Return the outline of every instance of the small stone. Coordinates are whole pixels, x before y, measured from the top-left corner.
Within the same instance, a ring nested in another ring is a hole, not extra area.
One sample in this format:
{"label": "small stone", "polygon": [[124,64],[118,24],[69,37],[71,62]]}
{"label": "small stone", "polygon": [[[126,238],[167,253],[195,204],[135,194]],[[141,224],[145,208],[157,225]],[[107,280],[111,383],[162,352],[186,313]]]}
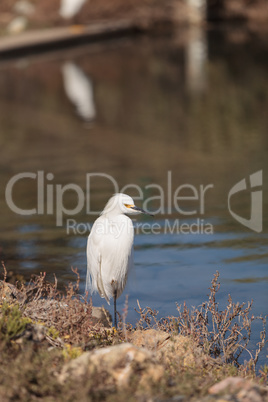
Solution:
{"label": "small stone", "polygon": [[37,324],[29,324],[31,323],[27,324],[26,328],[16,341],[16,343],[21,344],[25,342],[26,341],[31,341],[39,343],[40,342],[44,341],[46,336],[46,329],[43,325]]}
{"label": "small stone", "polygon": [[163,346],[159,351],[160,357],[168,362],[172,362],[176,361],[181,363],[184,367],[194,367],[198,364],[207,364],[209,357],[205,355],[199,347],[195,343],[191,338],[180,335],[175,335],[170,338]]}
{"label": "small stone", "polygon": [[23,15],[28,16],[34,13],[35,9],[34,5],[28,1],[26,0],[20,0],[16,2],[14,6],[14,11],[18,13]]}
{"label": "small stone", "polygon": [[143,330],[137,330],[129,337],[129,341],[133,343],[136,346],[141,347],[145,347],[150,350],[154,351],[163,358],[167,361],[174,361],[174,359],[181,362],[185,366],[194,366],[202,362],[203,363],[207,364],[210,358],[203,353],[197,346],[191,338],[179,335],[171,336],[167,333],[159,330],[150,329],[145,331]]}
{"label": "small stone", "polygon": [[167,333],[159,330],[150,329],[148,330],[138,330],[134,332],[131,336],[129,340],[136,346],[139,347],[145,347],[150,350],[158,350],[162,347],[164,346],[164,345],[170,337],[171,336]]}
{"label": "small stone", "polygon": [[268,387],[262,387],[249,380],[239,377],[229,377],[214,385],[209,389],[209,393],[215,395],[222,393],[227,394],[225,393],[237,394],[238,400],[245,402],[259,402],[263,401],[263,395],[267,398],[268,394]]}
{"label": "small stone", "polygon": [[213,394],[218,394],[223,392],[226,391],[233,392],[237,391],[242,388],[245,384],[246,380],[240,377],[229,377],[225,379],[216,384],[209,388],[209,393],[215,395]]}
{"label": "small stone", "polygon": [[221,398],[216,400],[216,402],[230,402],[234,399],[230,398],[230,396],[228,396],[227,399]]}
{"label": "small stone", "polygon": [[102,323],[104,327],[111,327],[112,319],[111,315],[108,310],[107,310],[103,307],[92,307],[92,318],[93,324],[98,323]]}
{"label": "small stone", "polygon": [[240,390],[237,395],[236,395],[239,401],[248,402],[262,402],[267,399],[268,394],[268,390],[267,388],[265,389],[266,393],[266,397],[265,399],[261,396],[264,396],[263,388],[256,384],[250,383],[252,382],[247,382],[247,386],[243,389]]}
{"label": "small stone", "polygon": [[34,324],[32,327],[32,332],[31,337],[34,342],[41,342],[45,339],[46,333],[46,328],[42,325],[38,324]]}
{"label": "small stone", "polygon": [[13,34],[18,34],[24,31],[26,28],[28,24],[28,21],[26,17],[22,16],[17,16],[19,17],[16,17],[8,24],[7,29],[8,33]]}
{"label": "small stone", "polygon": [[6,301],[12,301],[17,298],[17,296],[19,292],[16,286],[1,280],[0,283],[0,288],[2,299],[4,299]]}
{"label": "small stone", "polygon": [[163,367],[156,363],[152,352],[145,349],[140,349],[129,343],[124,343],[116,346],[94,350],[93,352],[86,352],[77,358],[67,363],[64,367],[58,379],[62,385],[68,378],[72,378],[74,380],[79,380],[80,377],[94,373],[100,375],[107,374],[102,378],[108,378],[113,380],[118,387],[126,387],[129,383],[130,380],[137,371],[139,374],[139,382],[141,386],[145,387],[152,382],[158,382],[163,375],[164,371]]}

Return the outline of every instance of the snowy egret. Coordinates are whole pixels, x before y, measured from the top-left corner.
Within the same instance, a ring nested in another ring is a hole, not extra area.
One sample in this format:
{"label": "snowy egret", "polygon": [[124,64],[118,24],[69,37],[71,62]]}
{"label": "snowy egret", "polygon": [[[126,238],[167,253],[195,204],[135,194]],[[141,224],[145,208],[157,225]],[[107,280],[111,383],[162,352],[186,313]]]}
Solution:
{"label": "snowy egret", "polygon": [[117,329],[116,302],[117,298],[122,294],[126,284],[128,272],[133,263],[133,250],[134,230],[132,220],[124,214],[134,214],[143,213],[151,215],[142,209],[135,206],[132,197],[122,193],[118,193],[110,198],[100,216],[94,223],[88,238],[87,249],[87,267],[86,290],[91,292],[98,291],[101,297],[106,299],[107,303],[110,304],[110,298],[114,298],[114,324]]}

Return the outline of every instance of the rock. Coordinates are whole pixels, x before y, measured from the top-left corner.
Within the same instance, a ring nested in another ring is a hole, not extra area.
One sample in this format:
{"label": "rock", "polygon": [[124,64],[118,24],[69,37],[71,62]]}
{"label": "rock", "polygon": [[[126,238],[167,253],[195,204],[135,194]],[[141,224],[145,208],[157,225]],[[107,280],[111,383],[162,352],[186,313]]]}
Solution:
{"label": "rock", "polygon": [[27,339],[31,340],[35,342],[41,342],[45,339],[46,335],[46,329],[43,325],[37,324],[33,324],[27,329],[26,330],[25,336],[27,336]]}
{"label": "rock", "polygon": [[247,402],[262,402],[267,400],[268,396],[268,387],[262,387],[255,383],[249,380],[239,377],[229,377],[214,385],[209,389],[209,393],[213,395],[224,394],[236,394],[236,401]]}
{"label": "rock", "polygon": [[179,335],[172,336],[164,331],[150,329],[148,330],[137,330],[130,336],[128,340],[138,347],[145,347],[150,350],[155,351],[158,357],[167,361],[172,362],[176,361],[181,363],[183,365],[193,367],[197,364],[207,365],[211,361],[215,362],[215,360],[204,354],[201,350],[190,337],[186,337]]}
{"label": "rock", "polygon": [[200,358],[205,356],[190,337],[187,337],[179,335],[175,335],[170,338],[168,344],[167,342],[161,350],[161,355],[163,359],[170,361],[176,361],[186,367],[193,367],[200,363]]}
{"label": "rock", "polygon": [[14,301],[14,299],[16,299],[19,292],[15,285],[13,285],[4,281],[0,280],[0,291],[2,299],[6,301]]}
{"label": "rock", "polygon": [[248,389],[244,389],[240,390],[238,394],[236,396],[238,400],[238,401],[245,402],[262,402],[267,401],[268,395],[268,393],[267,388],[265,393],[264,394],[264,389],[256,384],[252,384],[252,386]]}
{"label": "rock", "polygon": [[16,343],[22,344],[25,340],[30,341],[36,342],[38,343],[44,341],[46,337],[46,329],[43,325],[37,324],[28,324],[27,323],[26,328],[16,341]]}
{"label": "rock", "polygon": [[28,24],[28,21],[26,17],[22,16],[17,16],[19,17],[16,17],[8,24],[7,29],[8,33],[13,34],[18,34],[25,30]]}
{"label": "rock", "polygon": [[154,356],[151,352],[145,349],[138,348],[129,343],[123,343],[123,344],[101,349],[94,350],[93,352],[85,352],[79,357],[69,362],[64,366],[58,380],[62,384],[69,378],[75,381],[86,375],[102,375],[102,378],[112,379],[118,387],[126,387],[135,373],[139,378],[139,386],[145,387],[152,382],[158,382],[163,375],[164,371],[162,366],[156,364]]}
{"label": "rock", "polygon": [[156,351],[163,347],[167,342],[170,338],[169,334],[163,331],[151,329],[147,330],[138,330],[131,334],[129,341],[138,347],[145,347],[150,350]]}
{"label": "rock", "polygon": [[92,307],[92,318],[93,324],[100,323],[102,323],[104,327],[111,327],[112,323],[112,319],[111,315],[108,310],[107,310],[103,307]]}
{"label": "rock", "polygon": [[211,388],[210,386],[209,393],[212,394],[218,394],[224,392],[224,391],[228,391],[232,393],[237,391],[244,387],[246,383],[250,382],[243,378],[239,377],[227,377],[227,378],[216,384],[214,384]]}

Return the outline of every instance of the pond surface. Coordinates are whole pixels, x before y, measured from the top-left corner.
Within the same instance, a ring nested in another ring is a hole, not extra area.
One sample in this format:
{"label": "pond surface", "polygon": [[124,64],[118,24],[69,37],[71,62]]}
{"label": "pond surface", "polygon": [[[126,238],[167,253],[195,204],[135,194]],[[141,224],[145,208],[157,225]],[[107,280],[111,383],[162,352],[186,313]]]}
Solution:
{"label": "pond surface", "polygon": [[[266,40],[238,30],[204,32],[179,32],[167,37],[122,39],[101,44],[93,44],[22,59],[0,61],[0,183],[1,226],[0,231],[1,257],[8,269],[26,276],[45,271],[50,279],[56,273],[60,288],[76,278],[70,267],[77,267],[81,277],[80,292],[84,293],[86,268],[85,248],[90,225],[97,217],[88,212],[101,210],[115,189],[110,178],[95,175],[101,173],[113,178],[120,188],[132,184],[126,192],[135,197],[139,195],[136,186],[142,189],[144,200],[136,200],[136,204],[158,212],[154,217],[136,217],[135,270],[131,272],[125,292],[118,300],[118,309],[121,313],[128,293],[128,321],[134,324],[138,318],[135,308],[137,298],[143,307],[148,306],[159,311],[159,316],[176,315],[176,303],[197,306],[207,299],[208,288],[215,272],[219,270],[221,286],[218,297],[221,306],[225,305],[229,293],[238,302],[254,301],[253,313],[266,315],[268,311],[267,191],[268,151],[268,48]],[[242,179],[250,187],[249,176],[260,171],[258,191],[262,191],[263,213],[260,202],[254,209],[263,225],[258,232],[241,224],[234,215],[250,220],[251,190],[240,191],[231,198],[232,215],[228,209],[228,193]],[[15,213],[5,195],[6,186],[16,174],[23,174],[12,188],[12,204],[23,210],[39,209],[28,216]],[[77,206],[77,193],[71,189],[59,193],[67,184],[74,184],[88,196],[74,213],[61,215],[60,198],[67,213]],[[179,195],[193,198],[174,201],[175,189],[186,184]],[[95,295],[92,303],[107,306],[99,296]],[[256,327],[253,338],[258,340]]]}

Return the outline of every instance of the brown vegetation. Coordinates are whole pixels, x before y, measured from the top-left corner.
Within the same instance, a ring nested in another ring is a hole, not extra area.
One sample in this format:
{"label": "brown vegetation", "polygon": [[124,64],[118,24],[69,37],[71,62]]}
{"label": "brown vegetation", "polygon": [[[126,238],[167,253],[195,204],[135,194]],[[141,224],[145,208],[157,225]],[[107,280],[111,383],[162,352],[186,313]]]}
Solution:
{"label": "brown vegetation", "polygon": [[[242,364],[239,360],[242,352],[247,350],[251,332],[251,325],[255,318],[250,316],[251,303],[247,305],[234,303],[230,297],[225,309],[221,312],[215,297],[219,289],[218,272],[213,278],[208,301],[191,311],[186,306],[178,307],[178,316],[158,320],[156,311],[138,306],[139,320],[135,328],[126,323],[128,306],[126,301],[118,332],[110,326],[104,326],[102,322],[95,322],[92,315],[93,307],[79,293],[79,276],[77,272],[77,283],[69,285],[64,293],[57,291],[57,279],[52,284],[46,281],[45,274],[41,274],[27,284],[19,282],[14,285],[6,282],[6,272],[0,284],[1,309],[0,318],[0,397],[2,401],[18,400],[111,400],[143,400],[156,397],[167,398],[179,395],[187,400],[207,400],[208,391],[211,395],[209,400],[216,400],[221,393],[240,401],[246,391],[262,402],[267,400],[267,365],[256,375],[255,368],[260,352],[265,344],[265,321],[261,316],[264,328],[260,335],[260,341],[247,363]],[[212,388],[213,384],[226,378],[236,376],[238,381],[229,379],[225,384]]]}

